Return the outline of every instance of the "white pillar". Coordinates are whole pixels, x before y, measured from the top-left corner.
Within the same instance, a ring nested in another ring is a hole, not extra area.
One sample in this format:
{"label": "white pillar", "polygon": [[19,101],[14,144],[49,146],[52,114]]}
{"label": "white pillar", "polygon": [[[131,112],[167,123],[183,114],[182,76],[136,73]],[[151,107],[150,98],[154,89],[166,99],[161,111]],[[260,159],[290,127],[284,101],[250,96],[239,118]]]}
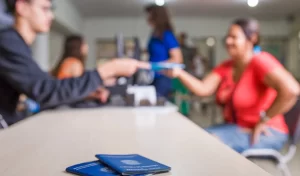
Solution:
{"label": "white pillar", "polygon": [[86,69],[92,69],[96,68],[97,64],[97,43],[94,38],[89,38],[89,36],[88,35],[84,35],[87,36],[85,39],[87,42],[89,46],[89,49],[88,58],[86,62]]}
{"label": "white pillar", "polygon": [[38,35],[32,47],[33,55],[34,58],[41,68],[45,71],[49,71],[50,67],[49,69],[49,34],[41,34],[39,35]]}
{"label": "white pillar", "polygon": [[289,71],[291,71],[297,79],[300,79],[300,73],[299,69],[300,59],[300,24],[299,26],[300,20],[300,16],[296,18],[294,22],[290,24],[290,30],[288,51],[288,55],[287,64]]}

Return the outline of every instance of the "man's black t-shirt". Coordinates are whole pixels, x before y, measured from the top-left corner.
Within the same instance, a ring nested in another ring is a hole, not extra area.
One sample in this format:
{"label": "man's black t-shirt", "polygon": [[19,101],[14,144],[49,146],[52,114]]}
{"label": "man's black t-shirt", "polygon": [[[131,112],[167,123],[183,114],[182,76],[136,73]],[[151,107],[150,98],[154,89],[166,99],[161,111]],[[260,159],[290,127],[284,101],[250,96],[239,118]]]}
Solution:
{"label": "man's black t-shirt", "polygon": [[24,116],[17,113],[16,110],[17,105],[20,94],[24,94],[35,101],[40,104],[42,110],[65,104],[73,103],[81,100],[88,96],[92,92],[96,90],[102,83],[101,78],[96,70],[94,71],[85,72],[81,77],[61,80],[57,80],[44,71],[42,71],[32,57],[32,53],[30,47],[25,42],[19,33],[14,28],[8,28],[0,31],[0,114],[9,126],[25,118]]}

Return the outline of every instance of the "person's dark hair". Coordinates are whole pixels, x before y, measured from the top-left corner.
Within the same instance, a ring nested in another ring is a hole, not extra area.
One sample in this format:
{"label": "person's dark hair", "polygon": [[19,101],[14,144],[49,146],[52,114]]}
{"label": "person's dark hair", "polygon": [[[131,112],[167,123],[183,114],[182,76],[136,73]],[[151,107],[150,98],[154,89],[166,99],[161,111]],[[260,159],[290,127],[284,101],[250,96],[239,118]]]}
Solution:
{"label": "person's dark hair", "polygon": [[181,38],[185,39],[189,38],[188,37],[187,33],[183,32],[182,31],[179,35]]}
{"label": "person's dark hair", "polygon": [[[16,5],[17,1],[21,1],[19,0],[5,0],[6,5],[7,9],[7,12],[13,14],[15,13],[16,9]],[[24,0],[23,1],[29,2],[32,0]],[[53,0],[48,0],[51,1]]]}
{"label": "person's dark hair", "polygon": [[248,19],[244,18],[246,19],[238,19],[233,22],[234,25],[237,25],[241,27],[244,33],[248,40],[252,40],[253,35],[257,35],[257,37],[255,41],[252,41],[254,46],[255,46],[259,45],[260,41],[260,37],[259,35],[260,31],[259,26],[259,22],[257,20],[253,19]]}
{"label": "person's dark hair", "polygon": [[84,61],[85,60],[84,56],[81,51],[82,45],[84,44],[84,40],[82,36],[78,35],[73,35],[66,38],[64,46],[64,51],[62,56],[61,59],[53,70],[52,73],[52,75],[56,77],[59,71],[60,67],[64,61],[66,59],[70,57],[78,59],[83,65],[85,64]]}
{"label": "person's dark hair", "polygon": [[155,34],[161,37],[162,37],[164,32],[167,30],[174,32],[173,26],[172,26],[168,12],[166,8],[167,7],[162,6],[154,5],[156,4],[152,4],[147,6],[146,5],[145,11],[149,14],[150,18],[150,20],[154,23],[155,29],[154,29]]}

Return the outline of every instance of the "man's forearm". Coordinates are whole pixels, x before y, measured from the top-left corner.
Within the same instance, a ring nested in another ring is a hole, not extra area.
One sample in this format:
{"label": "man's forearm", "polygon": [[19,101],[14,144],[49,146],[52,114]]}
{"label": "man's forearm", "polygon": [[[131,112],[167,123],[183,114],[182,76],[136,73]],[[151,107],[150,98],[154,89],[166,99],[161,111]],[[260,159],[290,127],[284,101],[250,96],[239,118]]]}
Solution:
{"label": "man's forearm", "polygon": [[110,64],[106,64],[108,63],[105,64],[101,66],[97,69],[98,73],[102,79],[104,81],[108,79],[109,79],[115,75],[114,69],[111,68]]}

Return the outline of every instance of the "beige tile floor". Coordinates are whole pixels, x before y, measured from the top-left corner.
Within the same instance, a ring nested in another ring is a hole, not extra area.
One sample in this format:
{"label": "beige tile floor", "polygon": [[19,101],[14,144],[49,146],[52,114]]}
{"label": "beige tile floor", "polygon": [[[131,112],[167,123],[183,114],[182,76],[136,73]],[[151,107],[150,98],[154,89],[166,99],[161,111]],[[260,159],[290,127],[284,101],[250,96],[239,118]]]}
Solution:
{"label": "beige tile floor", "polygon": [[[201,112],[197,107],[198,106],[194,107],[191,113],[189,118],[197,124],[202,127],[207,127],[211,125],[211,120],[210,115],[211,117],[211,113],[210,109],[207,110],[209,110],[206,114]],[[280,176],[281,175],[279,171],[278,171],[275,163],[271,161],[258,159],[250,159],[259,166],[264,169],[271,174],[276,176]],[[300,176],[300,145],[298,145],[298,150],[296,155],[293,159],[288,165],[290,169],[292,176]],[[221,114],[220,113],[220,109],[219,111],[218,109],[216,114],[218,114],[216,120],[217,122],[222,120]]]}

